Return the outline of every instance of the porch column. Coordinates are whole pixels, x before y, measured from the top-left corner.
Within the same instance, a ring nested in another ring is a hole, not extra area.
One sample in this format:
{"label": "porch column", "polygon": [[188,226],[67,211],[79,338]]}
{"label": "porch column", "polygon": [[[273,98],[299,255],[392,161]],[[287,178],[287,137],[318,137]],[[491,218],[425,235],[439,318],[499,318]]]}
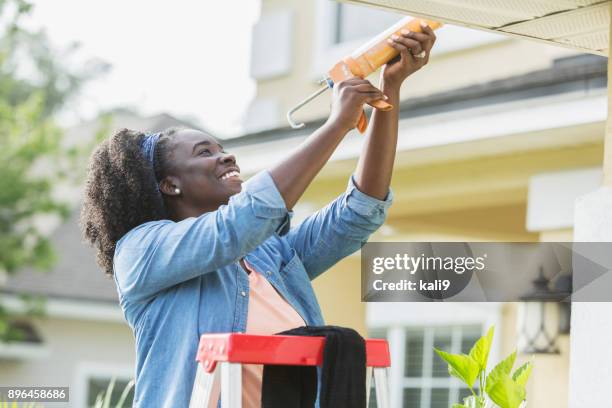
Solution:
{"label": "porch column", "polygon": [[[612,340],[612,303],[573,303],[572,308],[570,343],[570,365],[569,408],[602,407],[610,405],[610,386],[612,382],[612,355],[609,351]],[[595,191],[579,198],[576,202],[575,211],[574,240],[592,242],[612,242],[612,91],[611,82],[612,64],[608,58],[608,117],[604,142],[603,185]],[[611,278],[607,274],[600,278],[601,284],[612,287]],[[612,29],[610,29],[610,37],[612,40]]]}

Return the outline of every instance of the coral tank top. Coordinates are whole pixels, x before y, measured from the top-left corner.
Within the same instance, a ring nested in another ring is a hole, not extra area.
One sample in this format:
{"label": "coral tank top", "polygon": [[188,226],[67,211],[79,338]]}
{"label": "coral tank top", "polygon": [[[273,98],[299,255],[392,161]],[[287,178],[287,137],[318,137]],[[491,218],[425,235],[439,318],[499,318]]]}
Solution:
{"label": "coral tank top", "polygon": [[[246,333],[268,335],[273,334],[305,325],[304,320],[295,310],[274,288],[266,279],[266,278],[245,261],[244,264],[249,272],[249,297]],[[263,370],[263,365],[242,365],[242,383],[243,389],[242,404],[243,408],[261,408],[261,390]],[[212,397],[208,408],[216,408],[220,393],[220,385],[217,378],[213,386]]]}

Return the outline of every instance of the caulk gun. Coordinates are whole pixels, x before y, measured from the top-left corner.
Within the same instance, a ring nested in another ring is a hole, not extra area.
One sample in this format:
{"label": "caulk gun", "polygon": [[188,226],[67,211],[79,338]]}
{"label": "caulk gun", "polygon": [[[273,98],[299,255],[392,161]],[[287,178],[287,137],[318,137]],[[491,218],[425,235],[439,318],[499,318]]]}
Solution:
{"label": "caulk gun", "polygon": [[[354,76],[364,78],[371,74],[398,55],[398,51],[389,45],[386,40],[394,34],[399,35],[403,29],[415,32],[422,32],[421,22],[425,22],[428,26],[435,30],[443,25],[439,22],[417,19],[406,17],[391,27],[372,39],[336,64],[329,70],[326,77],[318,82],[323,87],[311,95],[287,112],[287,119],[292,128],[297,129],[304,127],[304,123],[296,123],[292,117],[293,113],[332,87],[336,83]],[[381,99],[369,104],[373,107],[383,111],[390,110],[394,107]],[[367,127],[367,117],[363,111],[356,127],[363,134]]]}

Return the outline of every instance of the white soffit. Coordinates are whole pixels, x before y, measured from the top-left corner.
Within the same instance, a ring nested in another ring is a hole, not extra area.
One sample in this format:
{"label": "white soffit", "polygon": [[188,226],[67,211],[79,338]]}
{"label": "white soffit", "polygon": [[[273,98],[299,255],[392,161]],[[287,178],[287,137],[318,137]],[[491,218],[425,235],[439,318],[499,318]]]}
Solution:
{"label": "white soffit", "polygon": [[424,17],[453,24],[541,41],[602,55],[607,55],[609,39],[610,1],[592,0],[349,0],[344,2],[387,9],[401,13]]}

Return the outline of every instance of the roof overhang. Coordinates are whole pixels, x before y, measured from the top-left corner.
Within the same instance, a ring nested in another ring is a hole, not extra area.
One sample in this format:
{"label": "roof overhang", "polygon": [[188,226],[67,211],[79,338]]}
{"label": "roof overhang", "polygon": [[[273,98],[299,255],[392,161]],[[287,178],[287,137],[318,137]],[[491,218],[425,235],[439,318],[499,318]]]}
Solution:
{"label": "roof overhang", "polygon": [[374,7],[476,29],[543,42],[595,54],[608,56],[611,1],[591,0],[410,0],[339,0],[343,2]]}

